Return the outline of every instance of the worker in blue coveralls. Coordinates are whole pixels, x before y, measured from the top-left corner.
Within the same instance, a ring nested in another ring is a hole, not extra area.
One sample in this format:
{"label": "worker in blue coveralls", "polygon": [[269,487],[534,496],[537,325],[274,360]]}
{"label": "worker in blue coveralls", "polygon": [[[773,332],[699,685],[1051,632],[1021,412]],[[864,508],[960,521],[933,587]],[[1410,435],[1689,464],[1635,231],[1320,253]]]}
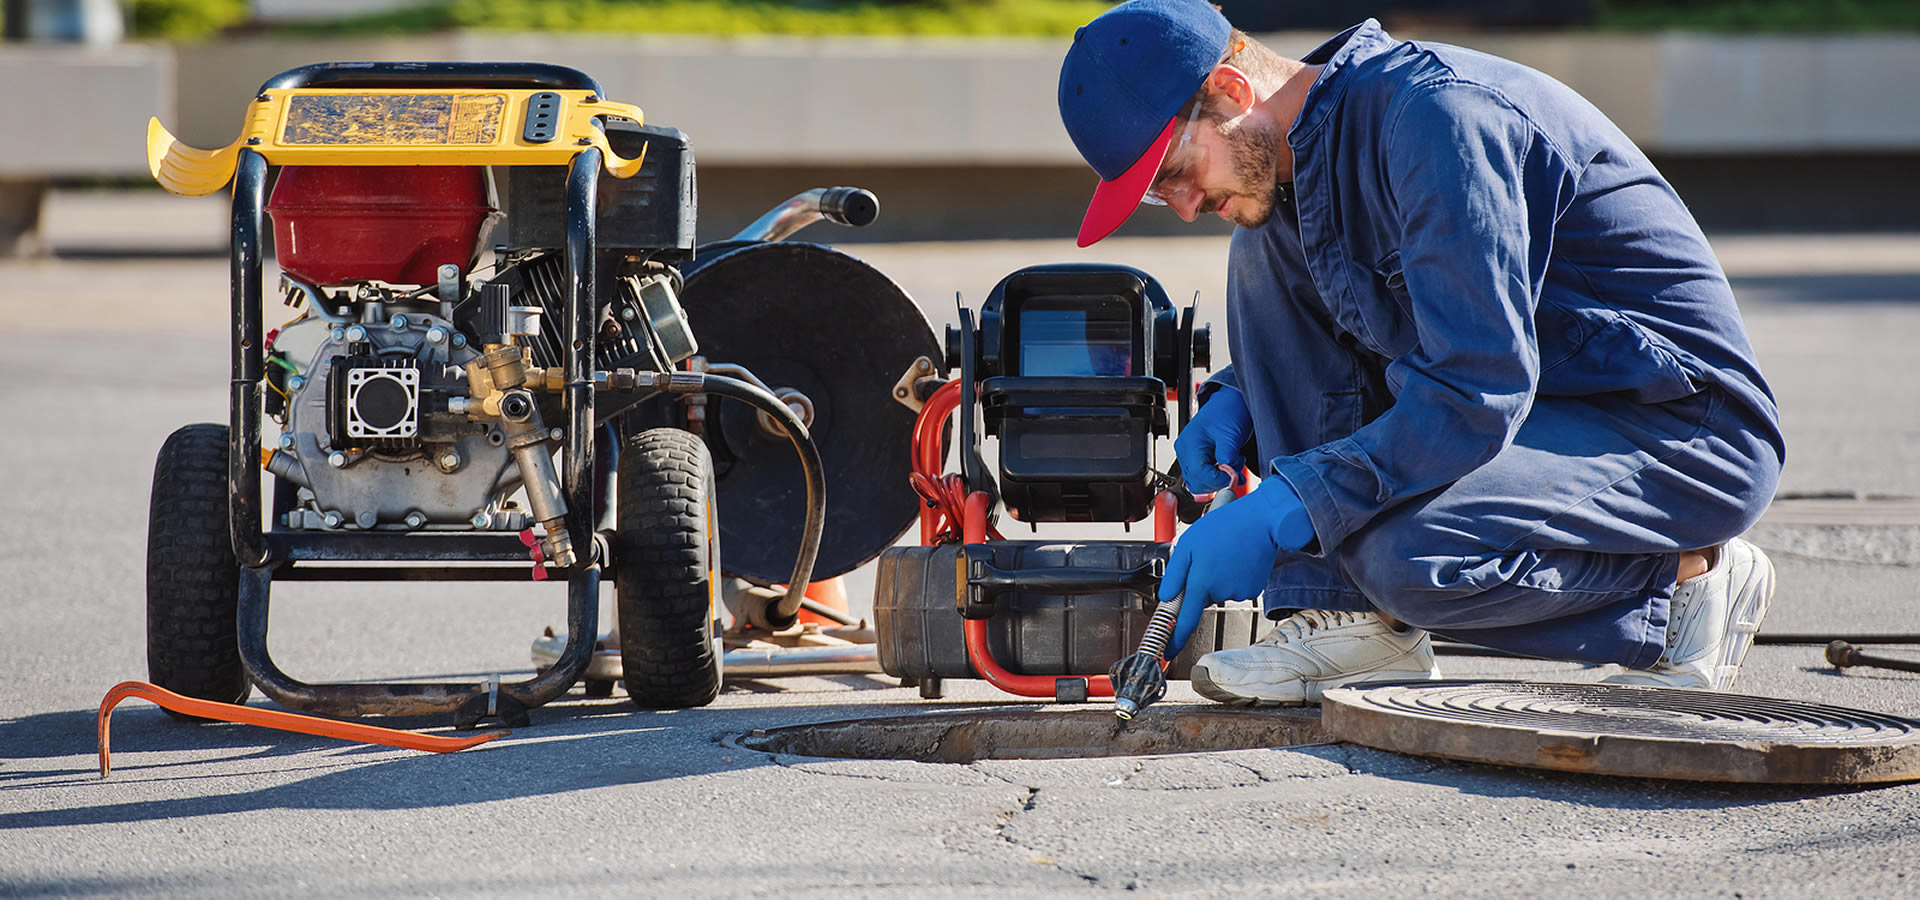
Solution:
{"label": "worker in blue coveralls", "polygon": [[1130,0],[1078,30],[1060,72],[1058,107],[1073,142],[1101,179],[1078,235],[1082,247],[1111,234],[1142,201],[1166,205],[1186,221],[1211,213],[1236,223],[1229,250],[1228,337],[1233,363],[1204,385],[1208,398],[1174,445],[1189,490],[1216,491],[1246,459],[1263,479],[1247,496],[1200,519],[1176,542],[1159,598],[1185,594],[1174,646],[1183,646],[1206,605],[1261,596],[1278,625],[1256,646],[1208,653],[1192,670],[1193,687],[1215,701],[1251,705],[1317,703],[1324,689],[1359,680],[1438,677],[1428,633],[1529,656],[1624,667],[1609,682],[1726,690],[1733,682],[1773,593],[1773,568],[1761,550],[1738,538],[1768,507],[1785,454],[1776,411],[1723,272],[1688,209],[1640,150],[1591,103],[1537,70],[1451,45],[1396,40],[1370,19],[1293,61],[1248,38],[1202,0]]}

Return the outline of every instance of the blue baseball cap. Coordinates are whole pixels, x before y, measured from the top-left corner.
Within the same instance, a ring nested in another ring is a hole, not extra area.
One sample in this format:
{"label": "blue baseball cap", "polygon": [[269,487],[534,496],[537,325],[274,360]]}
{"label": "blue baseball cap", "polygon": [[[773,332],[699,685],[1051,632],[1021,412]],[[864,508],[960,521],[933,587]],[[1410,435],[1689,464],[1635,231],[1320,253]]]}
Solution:
{"label": "blue baseball cap", "polygon": [[1231,26],[1220,12],[1204,0],[1128,0],[1078,30],[1062,64],[1057,99],[1062,120],[1077,150],[1101,178],[1078,233],[1078,245],[1084,248],[1111,234],[1133,214],[1153,181],[1177,131],[1179,111],[1219,63],[1231,37]]}

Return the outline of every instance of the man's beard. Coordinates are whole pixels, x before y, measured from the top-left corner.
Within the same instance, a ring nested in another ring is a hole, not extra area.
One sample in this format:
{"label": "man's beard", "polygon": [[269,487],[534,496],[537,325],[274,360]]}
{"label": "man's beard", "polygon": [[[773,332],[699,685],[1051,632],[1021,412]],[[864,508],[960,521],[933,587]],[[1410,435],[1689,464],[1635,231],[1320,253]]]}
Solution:
{"label": "man's beard", "polygon": [[1265,224],[1271,217],[1279,196],[1279,142],[1283,139],[1277,127],[1270,123],[1255,124],[1243,122],[1240,126],[1222,133],[1228,152],[1237,187],[1234,191],[1208,196],[1201,213],[1214,213],[1231,199],[1235,204],[1229,218],[1241,227],[1255,227]]}

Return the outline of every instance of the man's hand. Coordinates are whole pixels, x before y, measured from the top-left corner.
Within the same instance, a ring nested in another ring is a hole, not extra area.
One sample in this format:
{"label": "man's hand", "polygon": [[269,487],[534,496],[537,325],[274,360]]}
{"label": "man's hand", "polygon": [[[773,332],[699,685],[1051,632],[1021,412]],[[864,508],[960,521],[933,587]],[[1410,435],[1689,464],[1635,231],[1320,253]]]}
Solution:
{"label": "man's hand", "polygon": [[1180,651],[1197,628],[1203,608],[1230,600],[1256,598],[1263,590],[1279,552],[1297,550],[1311,543],[1315,536],[1308,513],[1292,487],[1278,476],[1264,479],[1256,489],[1240,499],[1204,515],[1183,533],[1174,547],[1158,595],[1163,603],[1184,591],[1185,595],[1168,652],[1168,659]]}
{"label": "man's hand", "polygon": [[1244,464],[1241,452],[1252,433],[1253,425],[1244,396],[1235,388],[1223,386],[1214,392],[1177,436],[1174,446],[1184,482],[1190,492],[1196,494],[1212,493],[1229,485],[1231,479],[1217,467],[1223,463],[1237,473]]}

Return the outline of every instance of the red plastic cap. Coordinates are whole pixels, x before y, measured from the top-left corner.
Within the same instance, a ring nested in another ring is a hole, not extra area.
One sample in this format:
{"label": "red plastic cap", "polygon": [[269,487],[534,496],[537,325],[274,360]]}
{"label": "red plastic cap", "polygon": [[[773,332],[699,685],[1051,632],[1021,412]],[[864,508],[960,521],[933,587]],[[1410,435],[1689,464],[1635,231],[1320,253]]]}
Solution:
{"label": "red plastic cap", "polygon": [[1099,182],[1078,233],[1077,244],[1082,248],[1090,246],[1114,232],[1133,214],[1156,176],[1172,141],[1180,120],[1176,117],[1169,121],[1160,134],[1135,163],[1117,178]]}

